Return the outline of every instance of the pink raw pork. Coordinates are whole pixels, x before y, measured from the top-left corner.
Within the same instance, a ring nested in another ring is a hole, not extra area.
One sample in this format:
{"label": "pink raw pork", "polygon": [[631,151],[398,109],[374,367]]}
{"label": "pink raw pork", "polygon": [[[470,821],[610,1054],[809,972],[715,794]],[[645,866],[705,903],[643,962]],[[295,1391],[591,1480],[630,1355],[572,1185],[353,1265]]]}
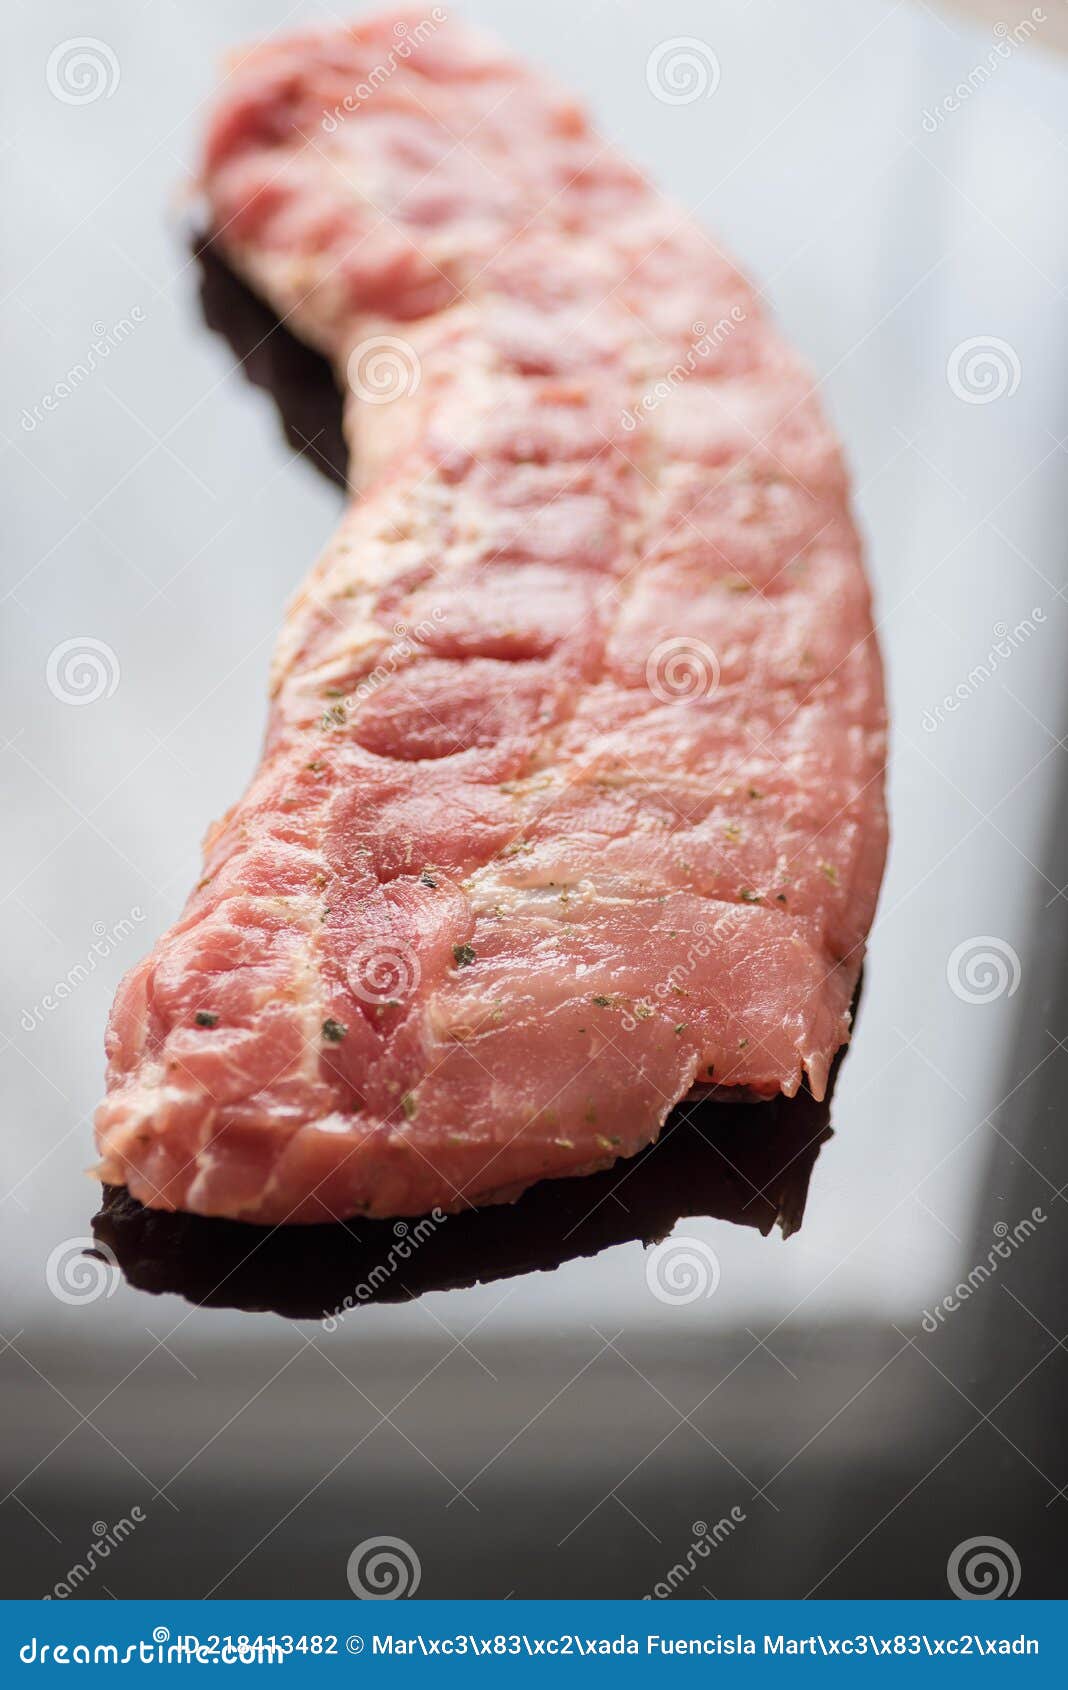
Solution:
{"label": "pink raw pork", "polygon": [[782,343],[730,261],[593,131],[574,102],[494,44],[434,11],[272,42],[237,61],[212,121],[203,171],[215,232],[230,261],[288,324],[331,357],[347,392],[347,428],[360,495],[290,608],[276,657],[266,752],[246,795],[208,834],[203,874],[180,920],[121,985],[108,1031],[108,1095],[96,1117],[102,1176],[151,1206],[272,1223],[417,1213],[510,1199],[534,1181],[597,1169],[648,1144],[677,1100],[703,1085],[751,1098],[823,1088],[843,1040],[884,861],[884,710],[880,666],[841,458],[805,368]]}

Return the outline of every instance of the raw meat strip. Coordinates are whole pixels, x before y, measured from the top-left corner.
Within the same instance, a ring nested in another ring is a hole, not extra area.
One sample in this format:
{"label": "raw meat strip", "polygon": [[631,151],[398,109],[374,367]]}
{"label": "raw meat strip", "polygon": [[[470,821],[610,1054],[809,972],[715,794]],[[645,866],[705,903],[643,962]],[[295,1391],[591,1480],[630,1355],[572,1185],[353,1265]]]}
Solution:
{"label": "raw meat strip", "polygon": [[207,835],[203,875],[180,920],[120,987],[108,1034],[108,1096],[96,1116],[102,1176],[150,1205],[271,1223],[410,1214],[510,1199],[536,1180],[600,1168],[650,1142],[677,1100],[704,1085],[750,1098],[824,1087],[848,1020],[885,855],[882,677],[842,463],[808,376],[721,250],[598,137],[572,101],[495,45],[435,11],[272,42],[237,62],[211,124],[203,175],[217,237],[235,266],[297,331],[330,355],[349,392],[347,430],[361,494],[291,607],[276,655],[264,759],[243,799]]}

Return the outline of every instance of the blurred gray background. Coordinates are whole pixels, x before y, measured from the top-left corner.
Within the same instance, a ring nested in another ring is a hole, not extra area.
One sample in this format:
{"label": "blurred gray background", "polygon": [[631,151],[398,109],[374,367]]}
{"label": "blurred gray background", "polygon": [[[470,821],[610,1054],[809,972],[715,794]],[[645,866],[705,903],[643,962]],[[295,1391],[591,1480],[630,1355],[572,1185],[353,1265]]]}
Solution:
{"label": "blurred gray background", "polygon": [[[355,1311],[338,1329],[152,1297],[113,1274],[57,1297],[50,1285],[92,1232],[91,1113],[101,1091],[103,1026],[116,981],[175,916],[198,872],[200,836],[242,789],[259,751],[269,653],[286,599],[337,520],[343,494],[285,441],[274,405],[203,318],[193,241],[197,147],[224,53],[242,42],[332,16],[329,6],[224,0],[210,7],[57,1],[4,10],[5,531],[3,645],[4,1122],[1,1149],[4,1594],[44,1594],[134,1504],[148,1516],[80,1595],[347,1595],[345,1557],[365,1536],[401,1535],[422,1558],[422,1595],[642,1595],[688,1548],[695,1520],[747,1516],[678,1594],[946,1594],[946,1558],[975,1534],[1005,1538],[1023,1566],[1021,1595],[1061,1594],[1068,1463],[1051,1404],[1064,1400],[1063,1004],[1068,383],[1068,71],[1061,0],[991,22],[900,0],[665,0],[661,3],[468,0],[462,10],[547,67],[590,103],[602,128],[732,248],[816,371],[852,463],[893,710],[892,846],[854,1046],[843,1064],[802,1230],[788,1242],[699,1216],[680,1225],[719,1260],[715,1295],[667,1306],[651,1294],[638,1241],[547,1272]],[[713,92],[673,105],[650,92],[646,64],[662,42],[686,39],[720,68]],[[921,1318],[1036,1205],[1044,1221],[954,1316],[926,1333]],[[56,97],[56,50],[90,36],[107,88],[93,100]]]}

